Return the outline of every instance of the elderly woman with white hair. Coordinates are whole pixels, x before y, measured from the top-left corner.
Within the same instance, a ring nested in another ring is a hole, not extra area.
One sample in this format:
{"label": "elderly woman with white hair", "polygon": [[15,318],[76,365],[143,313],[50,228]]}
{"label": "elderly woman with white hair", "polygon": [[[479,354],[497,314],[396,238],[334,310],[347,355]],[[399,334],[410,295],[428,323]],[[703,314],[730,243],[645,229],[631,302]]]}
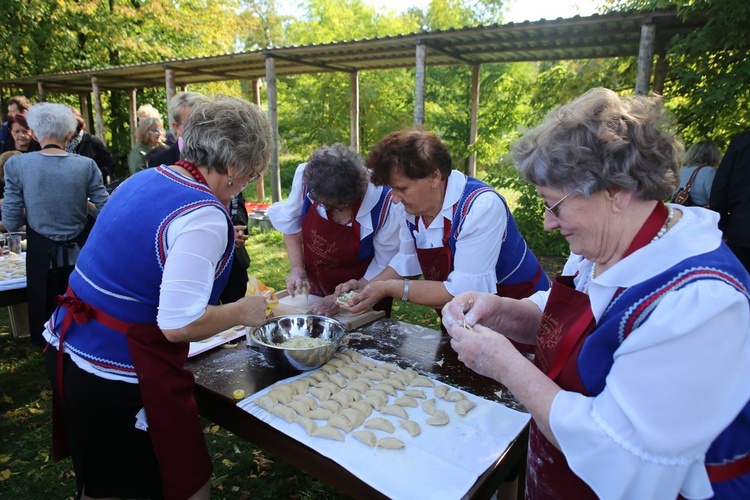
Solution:
{"label": "elderly woman with white hair", "polygon": [[[545,229],[562,231],[573,253],[550,291],[519,300],[469,292],[458,296],[443,309],[443,321],[452,338],[451,344],[467,367],[502,382],[531,413],[526,498],[625,499],[709,498],[724,499],[750,498],[750,276],[722,241],[716,213],[700,208],[662,203],[678,183],[678,142],[665,124],[659,101],[641,97],[622,98],[609,89],[592,90],[552,112],[545,122],[522,137],[513,148],[517,169],[545,201]],[[533,364],[513,349],[508,338],[537,344]]]}
{"label": "elderly woman with white hair", "polygon": [[32,342],[41,347],[45,345],[42,335],[44,326],[55,307],[54,297],[65,292],[70,274],[96,215],[109,199],[100,172],[94,160],[65,152],[65,146],[76,130],[77,122],[71,110],[63,104],[41,103],[31,107],[26,116],[31,131],[41,145],[41,151],[16,156],[8,160],[5,166],[5,197],[3,203],[3,224],[8,231],[15,232],[26,224],[27,240],[27,254],[26,258],[29,323]]}
{"label": "elderly woman with white hair", "polygon": [[267,119],[259,107],[241,99],[222,97],[197,104],[185,129],[184,157],[175,165],[150,168],[126,180],[117,188],[98,220],[70,278],[69,288],[48,324],[46,362],[61,423],[72,454],[79,497],[156,498],[209,498],[212,467],[193,394],[194,378],[184,367],[191,341],[203,340],[238,324],[256,326],[265,320],[266,301],[262,296],[246,296],[233,303],[217,305],[233,261],[234,230],[226,207],[230,200],[258,178],[269,162],[273,141]]}

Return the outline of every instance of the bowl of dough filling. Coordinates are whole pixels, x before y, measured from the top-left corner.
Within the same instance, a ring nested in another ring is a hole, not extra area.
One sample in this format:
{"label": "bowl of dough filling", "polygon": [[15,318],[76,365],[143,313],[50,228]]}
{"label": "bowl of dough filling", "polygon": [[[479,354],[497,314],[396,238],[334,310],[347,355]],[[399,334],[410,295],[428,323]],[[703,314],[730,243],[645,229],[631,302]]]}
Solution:
{"label": "bowl of dough filling", "polygon": [[318,368],[332,359],[347,332],[347,328],[342,322],[328,317],[308,314],[297,314],[277,317],[269,320],[249,332],[249,343],[257,347],[272,366],[283,369],[303,371]]}

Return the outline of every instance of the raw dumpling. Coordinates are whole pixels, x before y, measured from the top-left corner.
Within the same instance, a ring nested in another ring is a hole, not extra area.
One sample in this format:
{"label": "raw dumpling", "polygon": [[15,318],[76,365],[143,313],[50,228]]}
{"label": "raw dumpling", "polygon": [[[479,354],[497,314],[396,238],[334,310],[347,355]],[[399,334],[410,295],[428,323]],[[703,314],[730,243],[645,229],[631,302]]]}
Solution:
{"label": "raw dumpling", "polygon": [[356,379],[349,384],[349,388],[353,390],[355,390],[363,394],[367,392],[370,388],[370,387],[364,380],[360,379]]}
{"label": "raw dumpling", "polygon": [[298,414],[293,409],[282,404],[278,404],[272,408],[271,413],[277,416],[282,418],[290,424],[294,422]]}
{"label": "raw dumpling", "polygon": [[[373,408],[379,411],[386,403],[388,399],[382,399],[376,396],[371,395],[364,398],[364,403],[368,404]],[[382,394],[385,396],[382,392],[378,394]]]}
{"label": "raw dumpling", "polygon": [[422,403],[422,409],[427,413],[434,416],[437,410],[435,405],[436,401],[434,398],[432,398]]}
{"label": "raw dumpling", "polygon": [[417,376],[408,384],[414,387],[434,387],[435,385],[434,381],[424,376]]}
{"label": "raw dumpling", "polygon": [[351,432],[353,426],[350,420],[341,414],[333,414],[328,420],[328,425],[343,430],[347,433]]}
{"label": "raw dumpling", "polygon": [[435,396],[442,398],[444,398],[448,392],[449,391],[449,387],[444,385],[440,385],[435,388],[434,391]]}
{"label": "raw dumpling", "polygon": [[307,417],[318,420],[327,420],[335,414],[331,411],[323,408],[319,408],[309,411],[306,415]]}
{"label": "raw dumpling", "polygon": [[399,423],[403,428],[407,430],[412,437],[416,436],[421,433],[421,428],[418,423],[407,419],[408,420],[400,420]]}
{"label": "raw dumpling", "polygon": [[344,392],[341,392],[331,395],[331,399],[337,402],[343,406],[341,407],[344,407],[349,403],[353,401],[351,394],[349,394]]}
{"label": "raw dumpling", "polygon": [[380,383],[372,388],[373,391],[379,391],[392,396],[396,396],[397,394],[396,389],[391,385],[386,384],[384,383]]}
{"label": "raw dumpling", "polygon": [[268,396],[262,396],[253,401],[254,403],[262,408],[267,411],[270,412],[277,403]]}
{"label": "raw dumpling", "polygon": [[344,435],[340,431],[333,427],[327,425],[325,426],[319,427],[314,431],[312,435],[318,437],[329,439],[333,440],[344,441]]}
{"label": "raw dumpling", "polygon": [[315,431],[318,427],[316,423],[312,419],[302,416],[297,416],[295,420],[306,432],[311,437]]}
{"label": "raw dumpling", "polygon": [[314,387],[309,389],[309,393],[320,401],[323,402],[327,401],[331,397],[331,393],[330,389],[321,387]]}
{"label": "raw dumpling", "polygon": [[294,388],[296,394],[300,395],[306,393],[310,384],[306,377],[294,381],[289,384]]}
{"label": "raw dumpling", "polygon": [[408,389],[404,391],[403,395],[408,397],[424,399],[426,398],[426,395],[424,391],[417,389]]}
{"label": "raw dumpling", "polygon": [[353,409],[346,410],[341,414],[348,419],[351,424],[351,429],[354,429],[362,425],[365,419],[364,415],[358,410],[351,408]]}
{"label": "raw dumpling", "polygon": [[315,379],[319,382],[322,382],[327,380],[328,374],[320,370],[315,370],[308,375],[308,377],[311,377]]}
{"label": "raw dumpling", "polygon": [[407,396],[403,396],[394,400],[394,404],[399,406],[408,407],[415,407],[415,408],[419,406],[417,402],[414,398]]}
{"label": "raw dumpling", "polygon": [[322,388],[327,389],[333,394],[340,392],[341,388],[337,385],[330,381],[326,380],[326,381],[321,382],[318,384],[318,388]]}
{"label": "raw dumpling", "polygon": [[341,368],[341,367],[346,365],[346,364],[345,360],[335,358],[330,360],[327,364],[331,365],[337,368]]}
{"label": "raw dumpling", "polygon": [[465,399],[460,401],[456,404],[454,408],[457,414],[461,415],[465,415],[472,409],[477,406],[475,403],[467,399]]}
{"label": "raw dumpling", "polygon": [[400,440],[396,438],[392,437],[385,437],[377,440],[377,446],[382,448],[389,449],[399,449],[405,447],[404,443]]}
{"label": "raw dumpling", "polygon": [[364,427],[369,428],[380,430],[390,433],[394,433],[395,428],[390,420],[380,417],[376,417],[369,420],[364,423]]}
{"label": "raw dumpling", "polygon": [[462,392],[456,391],[452,391],[444,395],[444,399],[451,402],[456,402],[461,401],[466,399],[466,397]]}
{"label": "raw dumpling", "polygon": [[339,387],[343,389],[344,388],[348,385],[348,383],[347,379],[343,376],[337,373],[330,375],[329,376],[329,380],[335,384]]}
{"label": "raw dumpling", "polygon": [[352,432],[352,436],[361,442],[367,445],[372,447],[376,446],[377,442],[376,436],[373,432],[364,430]]}
{"label": "raw dumpling", "polygon": [[348,379],[351,380],[356,378],[358,374],[358,372],[348,366],[343,366],[338,369],[339,373]]}
{"label": "raw dumpling", "polygon": [[393,386],[395,389],[404,390],[405,388],[403,382],[395,378],[389,378],[382,381],[381,384],[385,384]]}
{"label": "raw dumpling", "polygon": [[329,364],[327,364],[322,366],[321,365],[320,369],[329,375],[331,375],[337,372],[338,370],[336,366]]}
{"label": "raw dumpling", "polygon": [[363,418],[368,418],[372,412],[372,408],[368,402],[364,401],[356,401],[349,404],[349,407],[355,409],[361,413],[365,417]]}
{"label": "raw dumpling", "polygon": [[319,404],[319,407],[331,411],[332,413],[336,413],[340,412],[344,409],[343,408],[340,404],[333,400],[328,400]]}
{"label": "raw dumpling", "polygon": [[273,391],[273,390],[268,393],[267,397],[268,397],[272,400],[278,404],[286,404],[292,401],[292,396],[290,393],[279,391]]}
{"label": "raw dumpling", "polygon": [[400,368],[395,365],[391,363],[383,363],[378,366],[378,368],[379,368],[387,370],[390,372],[396,372],[400,371]]}
{"label": "raw dumpling", "polygon": [[387,377],[382,372],[372,369],[368,371],[367,371],[362,374],[362,376],[369,379],[374,380],[380,381],[385,379]]}
{"label": "raw dumpling", "polygon": [[286,405],[300,415],[306,415],[310,411],[310,407],[306,402],[298,400],[294,400]]}
{"label": "raw dumpling", "polygon": [[445,411],[441,410],[437,410],[434,415],[426,419],[426,423],[430,425],[437,426],[446,425],[450,420],[449,416]]}
{"label": "raw dumpling", "polygon": [[312,397],[305,394],[300,394],[293,397],[293,401],[295,400],[302,401],[307,404],[310,410],[316,409],[318,407],[318,403],[316,399]]}
{"label": "raw dumpling", "polygon": [[379,411],[382,413],[397,416],[401,418],[408,419],[408,415],[404,408],[400,406],[394,405],[387,405],[382,408]]}

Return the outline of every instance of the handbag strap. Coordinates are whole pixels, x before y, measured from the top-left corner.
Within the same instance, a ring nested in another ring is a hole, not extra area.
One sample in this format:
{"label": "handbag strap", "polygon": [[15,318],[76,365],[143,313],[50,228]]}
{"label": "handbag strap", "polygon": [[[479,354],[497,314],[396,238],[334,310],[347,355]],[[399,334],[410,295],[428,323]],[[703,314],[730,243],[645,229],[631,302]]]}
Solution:
{"label": "handbag strap", "polygon": [[684,188],[685,192],[689,192],[693,184],[698,173],[702,168],[710,166],[708,165],[702,165],[700,166],[699,166],[694,170]]}

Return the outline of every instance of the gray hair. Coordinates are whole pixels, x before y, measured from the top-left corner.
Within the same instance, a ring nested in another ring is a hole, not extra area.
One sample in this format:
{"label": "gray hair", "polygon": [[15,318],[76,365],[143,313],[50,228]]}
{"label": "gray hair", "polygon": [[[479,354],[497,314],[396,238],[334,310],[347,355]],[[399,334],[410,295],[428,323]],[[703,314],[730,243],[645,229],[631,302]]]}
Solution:
{"label": "gray hair", "polygon": [[32,106],[26,114],[26,119],[30,129],[34,132],[39,142],[42,142],[48,139],[52,139],[60,141],[65,141],[71,133],[75,133],[77,126],[77,121],[74,115],[67,105],[61,104],[43,102]]}
{"label": "gray hair", "polygon": [[660,99],[639,96],[621,97],[609,89],[595,88],[551,112],[542,124],[531,130],[513,145],[512,150],[517,169],[526,181],[536,186],[548,186],[582,194],[587,198],[604,189],[616,187],[647,200],[663,200],[674,192],[679,182],[679,157],[683,146],[671,131]]}
{"label": "gray hair", "polygon": [[312,154],[305,168],[303,175],[303,181],[307,186],[311,196],[317,201],[339,203],[347,206],[351,205],[365,193],[368,181],[368,175],[363,156],[340,143],[336,143],[330,146],[322,146]]}
{"label": "gray hair", "polygon": [[268,121],[261,108],[243,99],[224,96],[218,96],[213,99],[206,98],[194,106],[184,130],[184,146],[182,157],[198,166],[204,166],[221,174],[227,173],[230,166],[234,168],[233,175],[239,177],[261,173],[268,166],[274,142]]}
{"label": "gray hair", "polygon": [[169,101],[168,108],[169,117],[175,122],[183,126],[186,124],[180,122],[181,116],[185,110],[193,107],[200,102],[203,102],[210,99],[203,94],[196,92],[186,92],[188,91],[175,94]]}
{"label": "gray hair", "polygon": [[701,141],[690,146],[685,154],[683,162],[683,166],[709,166],[716,167],[719,165],[722,155],[716,143],[709,141]]}

